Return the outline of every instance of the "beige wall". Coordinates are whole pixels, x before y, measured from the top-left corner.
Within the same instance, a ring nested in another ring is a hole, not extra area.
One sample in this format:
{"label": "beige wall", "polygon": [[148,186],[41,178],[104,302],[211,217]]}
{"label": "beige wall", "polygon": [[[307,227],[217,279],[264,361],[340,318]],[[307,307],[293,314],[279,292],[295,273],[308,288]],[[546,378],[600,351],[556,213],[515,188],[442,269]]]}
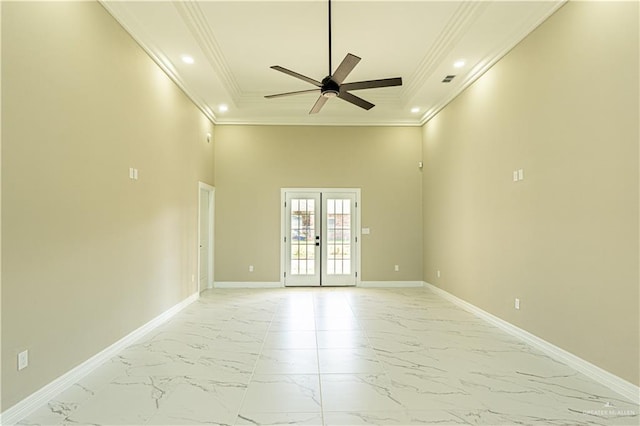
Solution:
{"label": "beige wall", "polygon": [[[100,6],[94,3],[2,3],[2,216],[1,251],[2,411],[196,291],[191,275],[196,275],[197,181],[216,183],[216,281],[279,281],[280,187],[357,187],[362,189],[362,222],[372,233],[362,238],[362,279],[366,281],[428,281],[638,385],[638,261],[638,3],[569,3],[421,130],[417,128],[358,127],[217,126],[213,146],[204,142],[211,125]],[[16,353],[30,350],[30,367],[17,373]],[[513,184],[511,172],[523,167],[526,180]],[[140,169],[139,181],[128,180],[128,167]],[[523,300],[520,312],[512,309],[515,296]],[[418,171],[417,162],[424,158],[425,172]]]}
{"label": "beige wall", "polygon": [[[213,184],[214,145],[206,145],[205,136],[211,129],[210,123],[97,2],[5,2],[2,7],[2,300],[2,406],[4,410],[198,290],[190,276],[197,273],[197,201],[199,180]],[[16,371],[16,354],[28,348],[31,362],[26,370]],[[139,168],[139,181],[128,179],[129,166]]]}
{"label": "beige wall", "polygon": [[[416,127],[307,127],[285,126],[216,126],[216,212],[215,281],[220,282],[280,282],[280,189],[290,187],[349,187],[362,189],[362,226],[371,228],[371,234],[362,236],[362,281],[422,281],[422,265],[421,171],[417,168],[421,157],[421,129]],[[394,264],[400,265],[400,272],[394,272]],[[254,273],[248,272],[248,265],[254,265]]]}
{"label": "beige wall", "polygon": [[[569,2],[424,127],[424,278],[428,281],[635,384],[639,385],[639,216],[638,212],[639,176],[638,2]],[[524,181],[512,183],[512,170],[524,168]],[[521,298],[521,311],[514,310],[515,297]]]}

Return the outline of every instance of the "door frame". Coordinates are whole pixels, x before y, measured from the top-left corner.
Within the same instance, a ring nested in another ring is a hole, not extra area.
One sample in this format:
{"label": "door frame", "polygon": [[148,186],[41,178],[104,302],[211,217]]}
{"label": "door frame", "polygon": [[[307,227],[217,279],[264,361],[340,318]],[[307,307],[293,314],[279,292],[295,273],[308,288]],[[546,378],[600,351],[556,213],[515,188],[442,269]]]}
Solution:
{"label": "door frame", "polygon": [[361,198],[361,188],[343,188],[337,187],[331,188],[323,187],[319,188],[301,187],[299,188],[293,187],[281,188],[280,207],[281,212],[280,235],[280,285],[285,288],[285,273],[287,269],[286,260],[286,244],[285,240],[286,234],[286,211],[285,204],[287,192],[318,192],[323,194],[338,193],[353,193],[357,204],[355,222],[355,255],[353,252],[354,260],[354,266],[356,274],[355,279],[355,286],[359,288],[361,280],[361,223],[361,213],[362,209]]}
{"label": "door frame", "polygon": [[200,254],[200,242],[201,228],[200,230],[201,219],[200,214],[202,206],[201,190],[207,191],[209,195],[208,200],[208,213],[209,230],[207,238],[208,238],[208,258],[205,260],[207,264],[207,289],[213,288],[214,284],[214,218],[215,212],[214,208],[215,204],[215,187],[214,187],[203,182],[198,182],[198,210],[197,233],[197,271],[196,275],[197,282],[198,294],[204,290],[206,290],[200,287],[200,273],[202,260]]}

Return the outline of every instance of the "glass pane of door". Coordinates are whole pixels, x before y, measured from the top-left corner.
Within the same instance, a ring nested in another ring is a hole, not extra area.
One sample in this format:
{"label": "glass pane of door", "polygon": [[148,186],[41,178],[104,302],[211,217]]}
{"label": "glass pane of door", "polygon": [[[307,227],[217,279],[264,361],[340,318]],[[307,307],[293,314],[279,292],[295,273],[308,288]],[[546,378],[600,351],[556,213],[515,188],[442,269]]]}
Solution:
{"label": "glass pane of door", "polygon": [[286,198],[287,246],[287,272],[285,280],[286,285],[302,285],[307,286],[320,285],[320,193],[287,193]]}
{"label": "glass pane of door", "polygon": [[356,278],[354,269],[355,239],[355,213],[354,209],[355,203],[355,193],[324,193],[323,198],[323,234],[322,285],[355,285]]}

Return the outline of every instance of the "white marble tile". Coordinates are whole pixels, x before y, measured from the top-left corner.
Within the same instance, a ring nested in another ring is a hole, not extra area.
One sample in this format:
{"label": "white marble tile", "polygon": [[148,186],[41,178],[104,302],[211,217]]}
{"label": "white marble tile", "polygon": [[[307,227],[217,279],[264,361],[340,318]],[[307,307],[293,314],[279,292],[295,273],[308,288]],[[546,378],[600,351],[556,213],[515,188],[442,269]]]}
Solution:
{"label": "white marble tile", "polygon": [[23,425],[109,424],[118,425],[216,424],[261,425],[277,424],[330,425],[386,424],[575,425],[638,425],[640,408],[607,388],[424,289],[297,288],[293,289],[219,289],[204,292],[198,301],[126,349],[19,423]]}
{"label": "white marble tile", "polygon": [[[441,374],[433,375],[420,371],[413,373],[397,373],[391,376],[391,390],[400,403],[409,410],[430,410],[439,409],[443,410],[454,409],[481,409],[491,407],[493,393],[489,390],[482,390],[469,387],[467,381]],[[520,391],[519,387],[516,391]]]}
{"label": "white marble tile", "polygon": [[269,331],[265,339],[264,346],[265,349],[315,349],[317,345],[316,342],[316,335],[314,331]]}
{"label": "white marble tile", "polygon": [[314,311],[313,298],[311,294],[297,293],[290,293],[287,297],[280,302],[275,312],[273,319],[275,320],[279,318],[290,317],[304,318],[313,317]]}
{"label": "white marble tile", "polygon": [[411,425],[434,424],[451,425],[468,423],[451,413],[440,410],[425,410],[421,411],[366,411],[344,412],[325,412],[324,415],[325,426],[345,426],[368,425],[380,426],[387,425],[400,425],[404,426]]}
{"label": "white marble tile", "polygon": [[23,419],[15,424],[22,426],[44,426],[63,425],[68,416],[76,407],[71,408],[69,407],[61,407],[52,401],[47,404],[39,408],[25,419]]}
{"label": "white marble tile", "polygon": [[330,330],[334,331],[345,330],[360,330],[361,326],[355,317],[351,314],[346,315],[342,314],[336,314],[338,315],[324,316],[316,316],[316,330]]}
{"label": "white marble tile", "polygon": [[353,312],[350,305],[346,301],[342,300],[343,301],[332,301],[316,302],[314,305],[314,312],[316,317],[353,317]]}
{"label": "white marble tile", "polygon": [[315,426],[319,426],[323,425],[323,421],[322,414],[318,412],[308,413],[287,412],[281,413],[263,413],[265,412],[257,413],[244,412],[239,415],[235,424],[239,426],[256,425],[264,426],[281,425],[294,425]]}
{"label": "white marble tile", "polygon": [[489,409],[484,410],[468,411],[451,411],[451,413],[470,424],[475,425],[483,425],[510,426],[518,424],[521,425],[537,425],[544,426],[548,425],[561,426],[590,425],[613,425],[638,426],[638,418],[633,418],[622,416],[582,415],[584,414],[569,412],[550,412],[544,409],[540,409],[534,413],[526,414],[517,414],[510,412],[501,412],[497,410]]}
{"label": "white marble tile", "polygon": [[319,374],[318,363],[318,357],[316,349],[266,349],[262,351],[254,369],[256,374]]}
{"label": "white marble tile", "polygon": [[254,371],[256,363],[259,357],[258,352],[240,351],[234,351],[219,350],[210,352],[199,358],[198,364],[205,366],[208,372],[206,376],[210,377],[210,373],[215,373],[250,374]]}
{"label": "white marble tile", "polygon": [[321,375],[323,406],[324,411],[373,411],[377,410],[390,411],[404,410],[405,408],[392,391],[391,383],[384,373],[372,373],[370,374],[327,374]]}
{"label": "white marble tile", "polygon": [[143,424],[153,416],[164,402],[175,384],[172,378],[136,377],[122,377],[111,382],[85,403],[81,405],[69,415],[68,422],[83,424],[114,425],[122,425]]}
{"label": "white marble tile", "polygon": [[[95,395],[96,391],[78,383],[77,382],[43,406],[38,409],[27,418],[17,423],[20,425],[58,425],[67,423],[67,419],[77,408]],[[102,387],[108,383],[105,381]],[[98,390],[98,387],[93,388]]]}
{"label": "white marble tile", "polygon": [[383,366],[378,360],[374,351],[368,348],[343,348],[339,349],[319,349],[318,354],[320,374],[335,373],[369,373],[384,372]]}
{"label": "white marble tile", "polygon": [[316,331],[316,322],[313,316],[308,316],[301,318],[292,317],[288,317],[278,318],[274,319],[269,328],[269,331]]}
{"label": "white marble tile", "polygon": [[367,335],[370,346],[377,351],[384,352],[394,355],[399,353],[420,351],[427,348],[424,341],[419,339],[409,331],[400,332],[380,331],[367,331]]}
{"label": "white marble tile", "polygon": [[249,384],[247,391],[240,413],[263,412],[273,412],[277,413],[290,412],[312,413],[321,411],[321,403],[319,375],[291,375],[255,374]]}
{"label": "white marble tile", "polygon": [[360,320],[361,327],[368,332],[381,332],[402,333],[411,330],[408,326],[398,319],[390,317],[385,317],[387,318],[363,319]]}
{"label": "white marble tile", "polygon": [[154,415],[146,424],[151,425],[178,425],[201,424],[211,424],[230,425],[234,424],[240,407],[241,402],[246,390],[246,385],[241,383],[227,382],[197,378],[184,378],[171,392]]}
{"label": "white marble tile", "polygon": [[456,413],[442,410],[410,410],[405,413],[407,418],[406,426],[407,425],[438,424],[445,425],[468,424],[465,420],[457,415]]}
{"label": "white marble tile", "polygon": [[369,347],[369,340],[363,330],[332,330],[328,331],[324,330],[318,330],[316,333],[318,349],[331,349],[348,348]]}
{"label": "white marble tile", "polygon": [[252,353],[259,352],[264,343],[266,332],[261,331],[257,332],[230,330],[226,330],[218,335],[214,341],[214,347],[223,350],[237,352],[248,351]]}
{"label": "white marble tile", "polygon": [[427,374],[445,376],[463,367],[450,360],[437,357],[427,351],[423,350],[400,352],[385,351],[375,350],[376,354],[379,360],[383,365],[385,369],[391,377],[396,374],[402,374],[418,372],[429,373]]}
{"label": "white marble tile", "polygon": [[378,426],[387,425],[408,425],[404,411],[357,411],[329,412],[324,411],[324,426],[345,426],[368,425]]}
{"label": "white marble tile", "polygon": [[234,334],[237,332],[232,332],[228,334],[222,334],[217,337],[216,338],[213,343],[213,347],[219,350],[230,352],[245,352],[255,354],[259,354],[264,342],[264,338],[259,336],[254,336],[254,338],[248,338]]}

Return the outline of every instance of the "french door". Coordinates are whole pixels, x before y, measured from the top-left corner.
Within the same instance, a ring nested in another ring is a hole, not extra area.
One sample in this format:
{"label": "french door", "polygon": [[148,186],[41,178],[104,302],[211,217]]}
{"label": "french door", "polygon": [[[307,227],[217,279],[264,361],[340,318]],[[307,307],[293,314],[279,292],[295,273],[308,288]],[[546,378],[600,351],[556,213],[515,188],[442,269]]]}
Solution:
{"label": "french door", "polygon": [[357,250],[357,191],[327,190],[323,191],[285,191],[284,222],[285,229],[283,241],[285,246],[284,253],[285,259],[284,285],[289,286],[351,286],[356,284],[357,274],[356,268]]}

